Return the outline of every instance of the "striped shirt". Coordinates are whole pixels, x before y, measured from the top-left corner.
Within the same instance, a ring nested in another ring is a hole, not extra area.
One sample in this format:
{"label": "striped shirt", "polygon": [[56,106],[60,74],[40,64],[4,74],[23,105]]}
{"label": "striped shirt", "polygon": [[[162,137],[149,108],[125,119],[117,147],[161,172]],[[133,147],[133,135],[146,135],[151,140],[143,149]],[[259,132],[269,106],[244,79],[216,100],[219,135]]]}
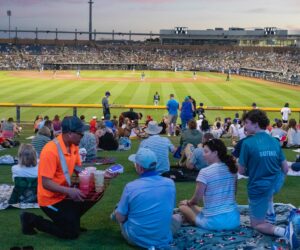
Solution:
{"label": "striped shirt", "polygon": [[169,152],[173,152],[175,148],[174,146],[168,138],[162,137],[158,135],[153,135],[148,138],[142,141],[140,145],[140,148],[148,148],[151,150],[155,153],[158,160],[156,171],[160,173],[163,173],[170,170],[169,153]]}
{"label": "striped shirt", "polygon": [[52,140],[48,137],[43,135],[38,134],[33,138],[31,143],[35,150],[36,150],[38,157],[39,157],[42,150],[45,145],[50,141]]}
{"label": "striped shirt", "polygon": [[202,211],[205,216],[212,216],[233,211],[238,207],[235,200],[235,188],[236,175],[229,172],[228,166],[223,163],[215,163],[205,168],[201,169],[196,180],[198,182],[204,183],[206,186],[206,188],[203,199],[204,207]]}

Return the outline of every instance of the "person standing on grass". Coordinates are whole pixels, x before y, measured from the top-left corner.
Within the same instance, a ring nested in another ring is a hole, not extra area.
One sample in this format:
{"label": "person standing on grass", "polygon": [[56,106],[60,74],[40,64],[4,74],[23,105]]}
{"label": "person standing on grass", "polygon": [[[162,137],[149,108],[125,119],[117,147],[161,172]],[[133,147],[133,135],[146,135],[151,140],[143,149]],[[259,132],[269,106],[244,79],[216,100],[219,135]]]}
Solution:
{"label": "person standing on grass", "polygon": [[248,134],[249,133],[254,135],[243,141],[239,158],[239,173],[248,176],[248,183],[247,187],[248,193],[251,227],[262,233],[283,237],[288,240],[292,248],[299,244],[295,229],[299,233],[299,228],[296,229],[290,220],[286,228],[272,225],[276,220],[276,216],[273,205],[273,195],[279,191],[283,184],[285,175],[288,171],[288,165],[279,143],[279,141],[267,134],[265,131],[269,124],[269,120],[265,112],[259,109],[253,109],[244,115],[243,119],[245,123],[245,128]]}
{"label": "person standing on grass", "polygon": [[119,223],[121,228],[122,234],[129,244],[148,249],[156,248],[161,249],[167,248],[173,240],[171,229],[172,216],[174,207],[176,200],[176,194],[175,185],[173,181],[167,178],[160,176],[156,170],[157,163],[158,161],[155,153],[147,148],[140,148],[137,153],[129,156],[129,160],[133,162],[139,178],[127,184],[124,189],[120,200],[114,212],[112,213],[111,218]]}
{"label": "person standing on grass", "polygon": [[180,109],[181,111],[180,117],[181,119],[181,127],[182,131],[186,129],[188,121],[192,119],[193,119],[194,109],[194,108],[189,96],[185,97],[184,102],[183,101]]}
{"label": "person standing on grass", "polygon": [[175,135],[176,121],[177,123],[178,114],[179,104],[174,98],[174,94],[170,94],[170,98],[168,102],[167,103],[168,117],[168,121],[169,131],[168,136],[170,136]]}
{"label": "person standing on grass", "polygon": [[155,106],[156,106],[159,104],[160,98],[160,94],[159,96],[158,92],[156,92],[153,97],[153,101]]}
{"label": "person standing on grass", "polygon": [[102,101],[103,115],[105,120],[110,120],[110,115],[111,117],[110,110],[109,99],[110,95],[111,95],[109,91],[107,91],[106,90],[105,95],[102,99]]}
{"label": "person standing on grass", "polygon": [[287,124],[288,122],[288,118],[291,114],[291,111],[289,107],[289,103],[285,103],[284,107],[282,108],[280,112],[281,112],[282,118],[282,120],[283,124]]}

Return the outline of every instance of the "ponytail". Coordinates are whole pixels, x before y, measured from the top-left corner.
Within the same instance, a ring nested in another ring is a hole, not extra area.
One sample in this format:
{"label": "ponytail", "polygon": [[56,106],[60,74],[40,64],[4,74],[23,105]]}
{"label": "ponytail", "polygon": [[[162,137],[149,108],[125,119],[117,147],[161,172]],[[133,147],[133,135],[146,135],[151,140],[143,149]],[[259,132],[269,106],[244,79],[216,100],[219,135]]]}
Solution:
{"label": "ponytail", "polygon": [[218,156],[221,162],[225,163],[228,167],[229,171],[233,174],[236,174],[238,171],[235,158],[232,156],[227,154],[227,149],[223,141],[219,139],[211,139],[204,143],[203,145],[209,147],[211,151],[217,151]]}
{"label": "ponytail", "polygon": [[237,167],[235,158],[233,156],[226,154],[224,157],[220,158],[221,161],[225,163],[228,167],[229,171],[233,174],[236,174],[238,172],[238,168]]}

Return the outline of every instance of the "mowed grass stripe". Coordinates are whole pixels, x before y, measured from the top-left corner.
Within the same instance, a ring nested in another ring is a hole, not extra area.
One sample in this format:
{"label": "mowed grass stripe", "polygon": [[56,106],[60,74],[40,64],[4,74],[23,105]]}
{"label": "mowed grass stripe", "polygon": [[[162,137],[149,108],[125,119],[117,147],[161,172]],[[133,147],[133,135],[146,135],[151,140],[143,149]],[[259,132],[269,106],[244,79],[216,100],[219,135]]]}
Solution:
{"label": "mowed grass stripe", "polygon": [[299,103],[300,92],[300,88],[299,90],[286,88],[284,85],[280,88],[277,86],[271,86],[274,84],[267,82],[266,83],[266,84],[257,83],[250,80],[240,79],[240,81],[239,85],[243,88],[247,90],[247,89],[251,89],[251,95],[253,95],[252,91],[262,92],[263,93],[267,93],[267,95],[270,99],[274,99],[272,101],[275,106],[282,106],[284,102],[289,102],[293,105],[299,107],[300,101]]}
{"label": "mowed grass stripe", "polygon": [[41,81],[36,83],[34,88],[30,88],[30,86],[28,86],[26,90],[20,95],[15,100],[16,103],[29,103],[26,101],[30,100],[30,103],[40,103],[45,101],[40,97],[47,93],[51,92],[54,89],[51,83],[47,80],[43,80]]}
{"label": "mowed grass stripe", "polygon": [[275,93],[277,92],[271,93],[270,92],[268,86],[254,85],[253,82],[247,82],[249,81],[241,83],[244,84],[245,88],[244,87],[244,92],[250,96],[253,96],[253,102],[256,102],[258,106],[265,106],[274,107],[278,106],[276,99],[278,99],[282,100],[282,97],[280,93]]}
{"label": "mowed grass stripe", "polygon": [[149,94],[150,87],[151,83],[145,82],[138,84],[130,101],[130,104],[139,104],[143,105],[149,104],[147,105],[151,104],[148,98]]}
{"label": "mowed grass stripe", "polygon": [[11,100],[11,96],[15,94],[15,95],[19,93],[27,90],[32,87],[34,88],[36,86],[32,86],[32,84],[26,79],[21,79],[23,78],[17,79],[13,79],[9,78],[11,79],[4,79],[2,83],[0,83],[1,90],[0,94],[1,102],[14,102]]}
{"label": "mowed grass stripe", "polygon": [[174,94],[174,98],[178,101],[178,96],[176,92],[176,83],[165,83],[161,84],[161,91],[162,93],[161,98],[160,105],[166,105],[168,101],[170,98],[170,94]]}
{"label": "mowed grass stripe", "polygon": [[222,84],[218,85],[219,86],[226,92],[228,97],[230,98],[229,100],[229,104],[226,105],[228,106],[250,106],[253,101],[253,95],[246,94],[244,90],[238,89],[239,83],[235,80],[231,80],[230,82],[226,81]]}
{"label": "mowed grass stripe", "polygon": [[[227,93],[220,88],[218,87],[218,83],[211,84],[213,83],[208,83],[203,86],[206,90],[206,97],[208,100],[208,101],[206,105],[213,106],[219,106],[223,105],[224,106],[229,105],[229,101],[228,103],[225,98],[228,100],[229,97],[228,97]],[[223,93],[223,95],[219,94],[217,90],[221,90]]]}

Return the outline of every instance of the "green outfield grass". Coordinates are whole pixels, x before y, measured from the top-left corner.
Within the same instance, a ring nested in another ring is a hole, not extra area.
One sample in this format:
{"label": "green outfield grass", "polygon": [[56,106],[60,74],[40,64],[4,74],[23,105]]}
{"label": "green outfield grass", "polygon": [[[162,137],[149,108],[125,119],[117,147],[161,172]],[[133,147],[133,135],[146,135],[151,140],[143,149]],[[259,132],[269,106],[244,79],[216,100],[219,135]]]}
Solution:
{"label": "green outfield grass", "polygon": [[[169,93],[174,93],[177,100],[182,101],[186,95],[190,95],[196,99],[197,103],[202,102],[209,106],[250,106],[252,102],[256,102],[260,107],[281,107],[285,102],[289,102],[292,107],[300,107],[300,89],[290,89],[288,86],[265,82],[258,82],[254,79],[244,78],[233,76],[230,82],[225,81],[226,75],[207,73],[198,73],[197,80],[192,80],[192,72],[146,72],[146,80],[141,82],[140,77],[141,72],[123,71],[81,71],[81,79],[76,79],[76,72],[72,71],[58,72],[56,78],[52,79],[52,72],[0,72],[0,102],[25,103],[63,103],[86,104],[99,104],[105,91],[109,90],[112,95],[109,102],[117,104],[152,104],[153,95],[157,90],[161,96],[161,105],[165,104],[169,98]],[[131,163],[127,162],[128,155],[136,151],[140,141],[133,141],[133,148],[127,152],[98,152],[99,157],[104,155],[116,157],[117,161],[125,166],[125,172],[111,183],[103,199],[82,218],[82,226],[88,228],[88,232],[82,234],[78,240],[61,240],[42,233],[32,236],[25,236],[21,234],[19,220],[20,210],[11,208],[0,212],[0,250],[9,248],[13,246],[21,246],[32,245],[36,250],[55,249],[134,249],[125,243],[121,235],[118,225],[110,221],[109,216],[116,203],[118,202],[125,184],[137,177]],[[300,183],[297,177],[288,177],[282,191],[275,197],[275,201],[293,204],[300,207],[300,199],[298,193]],[[43,108],[25,108],[21,110],[21,120],[32,121],[37,114],[48,115],[52,117],[56,114],[63,115],[72,114],[72,109]],[[176,183],[177,195],[177,201],[191,197],[196,183],[189,183]],[[239,204],[247,204],[246,180],[241,180],[238,185],[237,200]],[[10,166],[0,166],[0,183],[12,183]],[[101,110],[93,109],[79,109],[78,114],[85,114],[88,120],[93,115],[101,116]],[[217,116],[233,116],[234,112],[207,111],[210,122]],[[0,118],[13,116],[15,119],[15,108],[8,108],[0,107]],[[27,125],[19,138],[21,142],[31,142],[25,139],[32,134],[32,127]],[[143,110],[144,114],[151,114],[158,120],[165,112],[161,110]],[[296,153],[289,149],[284,151],[289,161],[294,160]],[[17,149],[11,149],[0,151],[0,155],[8,154],[16,155]],[[280,117],[280,113],[269,113],[271,118]],[[179,138],[172,138],[174,145],[178,146]],[[112,113],[117,115],[122,110],[112,110]],[[43,214],[39,209],[34,209],[35,214]],[[106,167],[98,166],[99,170]],[[292,115],[298,119],[298,114]]]}
{"label": "green outfield grass", "polygon": [[[251,106],[251,102],[256,102],[259,107],[282,107],[285,102],[289,102],[291,107],[300,107],[300,88],[289,88],[289,86],[248,78],[244,78],[233,75],[230,82],[225,81],[227,75],[221,74],[201,72],[197,74],[197,80],[192,80],[192,72],[146,71],[146,77],[145,81],[140,80],[141,71],[81,71],[81,79],[76,79],[76,71],[59,71],[54,79],[51,71],[41,72],[2,72],[0,74],[0,102],[27,103],[48,103],[99,104],[106,90],[111,91],[110,104],[142,104],[149,105],[153,104],[153,95],[157,90],[161,97],[160,105],[165,105],[170,93],[174,93],[177,100],[181,102],[186,95],[191,95],[198,103],[202,102],[208,106]],[[62,115],[72,114],[72,109],[64,108],[21,108],[21,121],[32,121],[38,113],[52,117],[56,114]],[[94,115],[100,116],[102,111],[95,109],[79,109],[77,114],[84,114],[88,118]],[[233,116],[234,112],[208,111],[208,118],[212,121],[217,116]],[[6,108],[0,107],[0,118],[13,116],[15,118],[15,108]],[[162,110],[141,110],[145,114],[151,114],[158,120],[166,112]],[[280,117],[280,113],[271,113],[270,118]],[[111,113],[118,115],[121,110],[115,109]],[[299,118],[297,114],[293,114],[294,118]]]}

